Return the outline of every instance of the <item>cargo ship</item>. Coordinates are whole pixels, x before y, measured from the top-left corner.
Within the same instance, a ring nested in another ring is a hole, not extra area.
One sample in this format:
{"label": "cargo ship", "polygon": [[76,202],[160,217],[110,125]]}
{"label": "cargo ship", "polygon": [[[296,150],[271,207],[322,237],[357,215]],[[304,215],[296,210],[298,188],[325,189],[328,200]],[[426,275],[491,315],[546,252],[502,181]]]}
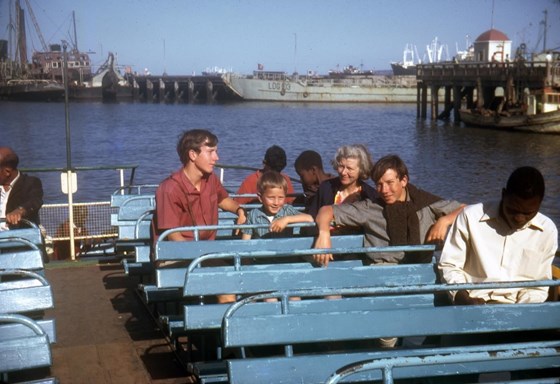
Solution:
{"label": "cargo ship", "polygon": [[347,67],[343,72],[330,71],[328,75],[318,75],[311,73],[304,75],[295,74],[291,75],[281,71],[270,71],[260,70],[254,71],[252,75],[243,75],[230,72],[222,75],[225,84],[236,94],[245,101],[274,101],[297,102],[382,103],[416,103],[417,90],[415,78],[393,76],[377,75],[372,71],[363,71],[357,70],[353,67]]}

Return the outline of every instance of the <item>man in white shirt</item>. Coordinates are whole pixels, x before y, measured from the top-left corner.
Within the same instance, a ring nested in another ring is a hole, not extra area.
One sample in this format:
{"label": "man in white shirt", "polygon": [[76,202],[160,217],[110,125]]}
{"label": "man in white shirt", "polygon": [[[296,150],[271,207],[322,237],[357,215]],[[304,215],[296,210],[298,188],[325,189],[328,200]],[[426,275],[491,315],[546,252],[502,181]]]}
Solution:
{"label": "man in white shirt", "polygon": [[[510,176],[499,202],[488,202],[467,206],[457,217],[446,240],[438,267],[444,283],[463,283],[540,280],[551,279],[551,267],[558,245],[558,232],[554,223],[539,211],[544,196],[545,186],[542,174],[534,167],[522,167],[515,170]],[[548,295],[548,287],[537,287],[533,288],[521,288],[460,291],[450,293],[454,304],[467,305],[490,303],[521,303],[544,302]]]}

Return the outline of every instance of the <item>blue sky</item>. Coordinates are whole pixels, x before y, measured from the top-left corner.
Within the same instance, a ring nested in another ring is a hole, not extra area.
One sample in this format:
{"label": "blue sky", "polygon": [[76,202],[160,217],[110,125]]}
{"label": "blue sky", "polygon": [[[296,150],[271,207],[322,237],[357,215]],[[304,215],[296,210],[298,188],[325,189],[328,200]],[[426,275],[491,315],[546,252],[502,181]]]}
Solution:
{"label": "blue sky", "polygon": [[[278,1],[256,0],[175,0],[157,1],[135,0],[29,0],[47,43],[58,43],[63,39],[70,40],[72,11],[76,13],[78,45],[81,50],[95,52],[91,57],[94,64],[103,64],[109,51],[117,53],[119,64],[128,65],[140,73],[146,67],[153,74],[189,75],[215,66],[243,73],[251,73],[260,62],[268,70],[297,71],[301,73],[311,70],[323,73],[349,65],[377,70],[390,69],[390,61],[400,61],[405,44],[415,44],[421,57],[426,46],[435,38],[447,46],[450,57],[456,53],[456,48],[465,49],[467,34],[471,42],[493,26],[506,34],[511,40],[514,48],[524,41],[530,49],[542,49],[542,30],[543,10],[548,9],[547,48],[560,49],[560,0],[288,0]],[[16,0],[0,0],[0,38],[8,39],[8,5]],[[39,40],[28,15],[27,31],[30,48],[40,49]]]}

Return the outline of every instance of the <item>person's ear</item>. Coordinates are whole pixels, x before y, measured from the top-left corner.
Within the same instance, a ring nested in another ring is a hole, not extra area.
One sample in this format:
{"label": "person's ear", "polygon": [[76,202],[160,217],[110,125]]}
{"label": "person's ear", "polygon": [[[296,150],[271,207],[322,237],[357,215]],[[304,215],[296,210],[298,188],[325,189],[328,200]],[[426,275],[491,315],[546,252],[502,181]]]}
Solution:
{"label": "person's ear", "polygon": [[401,183],[404,189],[407,186],[408,182],[408,175],[407,177],[406,175],[402,177],[401,182]]}
{"label": "person's ear", "polygon": [[193,162],[196,160],[198,153],[194,150],[192,149],[188,151],[188,155],[190,160]]}

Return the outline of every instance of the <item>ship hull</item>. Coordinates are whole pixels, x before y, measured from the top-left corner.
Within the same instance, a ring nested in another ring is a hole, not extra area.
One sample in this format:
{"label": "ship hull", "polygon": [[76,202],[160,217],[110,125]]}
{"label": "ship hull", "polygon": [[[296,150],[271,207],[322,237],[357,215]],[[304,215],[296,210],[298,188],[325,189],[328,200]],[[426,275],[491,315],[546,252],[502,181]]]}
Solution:
{"label": "ship hull", "polygon": [[120,85],[114,88],[106,89],[102,87],[97,87],[75,86],[69,88],[69,99],[77,101],[133,101],[135,98],[135,89],[131,86],[120,86]]}
{"label": "ship hull", "polygon": [[244,100],[249,101],[315,102],[364,103],[415,103],[417,96],[416,83],[407,79],[394,79],[384,76],[370,76],[362,78],[350,78],[342,79],[338,78],[304,79],[300,80],[289,78],[278,80],[261,79],[228,74],[223,76],[227,85]]}
{"label": "ship hull", "polygon": [[398,76],[416,76],[416,65],[406,66],[402,64],[398,63],[391,63],[391,67],[393,72],[393,75]]}
{"label": "ship hull", "polygon": [[461,120],[467,125],[497,129],[512,130],[527,131],[541,133],[560,133],[560,110],[532,115],[517,115],[511,116],[489,115],[485,115],[468,110],[462,109],[459,111]]}
{"label": "ship hull", "polygon": [[64,98],[64,87],[58,83],[44,80],[13,80],[5,84],[0,86],[0,99],[19,101],[58,101]]}

